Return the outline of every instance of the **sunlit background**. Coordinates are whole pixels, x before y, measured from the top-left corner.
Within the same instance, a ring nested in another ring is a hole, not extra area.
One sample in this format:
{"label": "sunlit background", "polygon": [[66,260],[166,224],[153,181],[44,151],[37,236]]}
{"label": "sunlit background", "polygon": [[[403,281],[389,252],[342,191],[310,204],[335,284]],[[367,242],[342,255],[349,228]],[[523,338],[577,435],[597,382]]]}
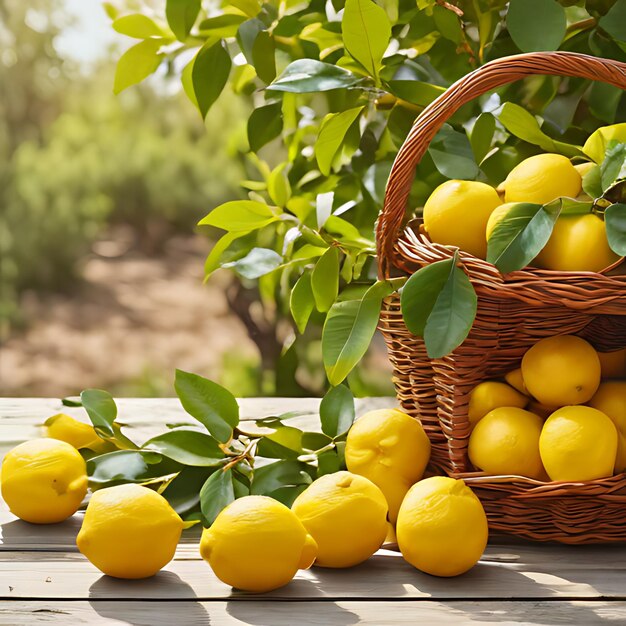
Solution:
{"label": "sunlit background", "polygon": [[[266,322],[239,310],[237,287],[227,272],[218,273],[203,286],[203,262],[212,242],[194,226],[212,207],[244,194],[238,183],[244,176],[240,155],[245,146],[245,102],[224,93],[204,124],[181,90],[178,76],[170,78],[163,67],[144,84],[114,96],[112,90],[115,62],[129,41],[114,32],[100,3],[95,0],[4,0],[0,9],[0,396],[66,396],[93,385],[118,394],[144,396],[173,395],[173,373],[176,366],[216,379],[240,396],[278,392],[266,386],[260,366],[271,333],[264,333]],[[304,370],[296,393],[317,393],[324,378],[318,354],[312,354],[310,366]],[[366,381],[360,392],[379,393],[389,391],[388,377],[373,376],[371,387]],[[374,351],[374,371],[388,368],[383,350]]]}

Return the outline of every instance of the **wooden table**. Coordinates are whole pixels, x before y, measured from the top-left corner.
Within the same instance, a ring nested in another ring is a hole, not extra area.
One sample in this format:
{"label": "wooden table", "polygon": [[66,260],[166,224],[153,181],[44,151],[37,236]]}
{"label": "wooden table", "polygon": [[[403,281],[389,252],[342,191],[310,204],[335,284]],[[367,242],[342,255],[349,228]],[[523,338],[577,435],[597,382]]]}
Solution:
{"label": "wooden table", "polygon": [[[0,624],[9,626],[56,625],[208,626],[227,624],[249,624],[273,626],[382,624],[582,624],[626,624],[626,546],[571,547],[492,540],[479,564],[464,576],[448,580],[431,577],[412,568],[396,552],[382,550],[364,564],[348,570],[312,569],[298,574],[294,581],[282,589],[259,596],[235,591],[218,580],[198,555],[198,530],[187,531],[173,561],[155,577],[140,581],[121,581],[104,576],[77,551],[74,540],[82,519],[80,514],[61,524],[40,527],[17,520],[4,507],[0,512]],[[40,436],[43,419],[60,411],[81,416],[81,409],[64,409],[58,400],[34,399],[0,399],[0,455],[23,440]],[[165,423],[188,420],[175,399],[119,400],[120,420],[130,425],[126,431],[138,444],[162,430]],[[248,399],[241,402],[243,416],[248,419],[295,409],[311,412],[298,420],[309,428],[316,423],[317,399]],[[359,400],[358,412],[393,404],[390,399]]]}

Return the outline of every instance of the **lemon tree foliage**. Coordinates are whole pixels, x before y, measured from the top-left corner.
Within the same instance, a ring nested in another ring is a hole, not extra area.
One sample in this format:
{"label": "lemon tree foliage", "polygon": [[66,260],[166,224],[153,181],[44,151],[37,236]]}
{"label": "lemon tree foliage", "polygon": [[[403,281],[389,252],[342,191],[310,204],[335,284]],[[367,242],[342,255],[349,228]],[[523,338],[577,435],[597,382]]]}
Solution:
{"label": "lemon tree foliage", "polygon": [[106,452],[94,451],[89,443],[77,445],[87,461],[88,480],[93,489],[128,483],[145,484],[157,489],[186,521],[198,520],[209,527],[223,508],[235,499],[247,495],[268,495],[288,505],[316,478],[345,468],[344,454],[346,434],[355,417],[354,397],[346,384],[332,388],[321,402],[320,413],[322,432],[307,432],[291,424],[302,412],[268,416],[255,420],[241,420],[238,403],[230,392],[216,383],[198,375],[177,370],[175,385],[176,392],[189,418],[182,423],[168,425],[168,430],[140,444],[130,440],[122,432],[114,399],[106,391],[89,389],[82,392],[80,399],[65,399],[65,405],[84,407],[95,429],[107,442]]}
{"label": "lemon tree foliage", "polygon": [[[444,3],[437,0],[313,0],[304,4],[286,0],[240,0],[236,2],[168,0],[156,11],[146,3],[145,12],[112,14],[116,28],[139,40],[140,61],[131,67],[122,56],[115,85],[127,87],[161,64],[180,74],[185,91],[202,116],[210,118],[212,104],[230,90],[252,104],[247,126],[248,147],[242,155],[247,171],[240,198],[214,208],[200,224],[224,230],[206,264],[207,276],[221,267],[235,272],[252,301],[261,303],[279,344],[276,372],[297,372],[298,362],[320,338],[327,377],[334,387],[348,378],[371,341],[382,300],[367,289],[377,281],[374,228],[392,161],[417,115],[451,84],[472,69],[497,58],[523,52],[560,49],[626,61],[625,0],[458,0]],[[623,120],[626,110],[621,90],[600,83],[538,75],[501,88],[466,105],[440,131],[416,169],[407,210],[418,210],[435,187],[448,178],[476,180],[498,186],[517,163],[543,150],[585,161],[582,144],[598,127]],[[472,323],[476,300],[460,262],[445,268],[425,302],[410,294],[423,275],[406,285],[403,310],[409,327],[425,336],[429,354],[445,354],[462,342]],[[549,237],[551,226],[563,207],[526,206],[498,225],[489,256],[503,272],[522,266],[533,253],[528,242]],[[598,172],[587,178],[594,212],[607,210],[606,191],[622,177],[623,161],[603,165],[604,144]],[[624,248],[623,209],[617,205],[606,212],[610,240],[615,250]]]}

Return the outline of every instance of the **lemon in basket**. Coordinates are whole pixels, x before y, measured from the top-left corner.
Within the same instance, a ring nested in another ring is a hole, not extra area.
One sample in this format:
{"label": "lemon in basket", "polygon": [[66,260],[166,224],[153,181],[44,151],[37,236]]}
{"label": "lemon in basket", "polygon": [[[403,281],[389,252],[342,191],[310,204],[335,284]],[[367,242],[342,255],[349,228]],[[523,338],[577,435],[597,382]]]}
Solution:
{"label": "lemon in basket", "polygon": [[608,267],[620,259],[619,255],[613,252],[609,246],[604,221],[593,213],[581,215],[567,215],[559,217],[548,242],[532,263],[536,267],[552,270],[565,271],[581,271],[598,272]]}
{"label": "lemon in basket", "polygon": [[511,170],[504,182],[505,196],[505,202],[524,202],[546,204],[560,197],[576,198],[580,194],[582,183],[581,176],[567,157],[558,154],[546,153],[532,156],[524,160]]}
{"label": "lemon in basket", "polygon": [[429,440],[420,422],[398,409],[382,409],[368,412],[357,420],[348,432],[345,450],[346,467],[349,471],[367,478],[380,488],[387,500],[390,522],[395,523],[401,503],[410,486],[421,478],[429,461],[431,448]]}
{"label": "lemon in basket", "polygon": [[470,395],[468,410],[468,418],[471,424],[474,425],[492,410],[501,407],[514,407],[523,408],[529,403],[529,397],[519,392],[508,384],[497,381],[484,381],[476,386],[472,391]]}
{"label": "lemon in basket", "polygon": [[458,247],[462,250],[480,258],[485,258],[487,247],[485,236],[486,226],[492,211],[502,203],[494,188],[482,182],[454,180],[449,180],[437,187],[426,201],[423,211],[424,228],[433,242]]}
{"label": "lemon in basket", "polygon": [[527,396],[530,396],[523,379],[521,367],[511,371],[504,376],[505,380],[508,384],[519,392]]}
{"label": "lemon in basket", "polygon": [[590,406],[606,414],[613,422],[617,428],[618,436],[617,457],[616,455],[615,471],[618,473],[626,471],[626,381],[606,381],[601,383],[596,393],[589,403]]}
{"label": "lemon in basket", "polygon": [[76,540],[80,552],[101,571],[109,576],[126,579],[146,578],[155,574],[173,559],[184,524],[182,520],[169,504],[165,498],[152,489],[135,484],[124,484],[97,490],[91,498],[87,507],[83,523]]}
{"label": "lemon in basket", "polygon": [[587,406],[567,406],[557,410],[546,420],[541,433],[539,443],[542,462],[550,479],[554,481],[582,481],[593,480],[611,476],[615,466],[618,438],[617,430],[612,420],[603,412]]}
{"label": "lemon in basket", "polygon": [[211,527],[203,531],[200,546],[201,556],[209,563],[215,574],[222,582],[242,590],[260,593],[273,590],[289,583],[299,569],[308,569],[312,564],[318,551],[315,541],[291,510],[281,503],[269,497],[252,495],[239,498],[222,510]]}
{"label": "lemon in basket", "polygon": [[78,451],[68,443],[56,439],[42,438],[25,442],[15,447],[6,454],[2,463],[1,486],[2,496],[12,513],[23,520],[33,523],[44,524],[61,522],[76,512],[87,492],[88,481],[85,461]]}
{"label": "lemon in basket", "polygon": [[596,351],[588,342],[579,337],[568,335],[562,335],[542,339],[528,350],[522,358],[522,375],[527,388],[534,398],[544,405],[557,407],[580,404],[589,401],[596,391],[600,383],[601,372],[600,361]]}
{"label": "lemon in basket", "polygon": [[378,487],[365,477],[345,471],[340,471],[317,479],[298,496],[292,506],[292,510],[317,543],[318,551],[315,564],[323,567],[340,568],[350,567],[364,561],[380,548],[388,534],[387,513],[387,503],[383,494]]}
{"label": "lemon in basket", "polygon": [[476,468],[493,475],[516,475],[539,479],[544,475],[539,449],[539,439],[544,421],[539,416],[517,407],[502,407],[493,410],[481,419],[476,425],[469,439],[468,450],[469,459]]}
{"label": "lemon in basket", "polygon": [[488,534],[487,518],[479,499],[463,481],[441,476],[435,476],[416,483],[409,491],[400,509],[396,530],[398,546],[404,558],[417,569],[432,575],[447,577],[459,575],[471,569],[479,560],[487,544]]}

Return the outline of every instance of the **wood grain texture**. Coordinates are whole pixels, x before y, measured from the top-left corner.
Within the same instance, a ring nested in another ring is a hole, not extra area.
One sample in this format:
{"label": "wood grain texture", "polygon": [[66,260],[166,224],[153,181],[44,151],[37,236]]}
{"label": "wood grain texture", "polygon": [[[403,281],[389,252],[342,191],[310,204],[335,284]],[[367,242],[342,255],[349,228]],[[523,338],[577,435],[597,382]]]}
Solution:
{"label": "wood grain texture", "polygon": [[496,623],[506,626],[546,626],[580,624],[591,626],[603,624],[623,624],[626,620],[626,602],[535,601],[520,603],[494,602],[462,602],[446,603],[430,601],[382,602],[349,601],[329,602],[270,602],[259,600],[250,600],[243,602],[203,602],[191,601],[169,602],[159,601],[147,603],[139,602],[92,601],[47,603],[43,602],[16,602],[0,604],[0,625],[29,626],[36,624],[103,626],[170,626],[177,623],[186,626],[227,626],[243,624],[261,626],[292,626],[306,624],[313,626],[349,626],[357,624],[367,624],[379,626],[410,624],[432,624],[486,626]]}

